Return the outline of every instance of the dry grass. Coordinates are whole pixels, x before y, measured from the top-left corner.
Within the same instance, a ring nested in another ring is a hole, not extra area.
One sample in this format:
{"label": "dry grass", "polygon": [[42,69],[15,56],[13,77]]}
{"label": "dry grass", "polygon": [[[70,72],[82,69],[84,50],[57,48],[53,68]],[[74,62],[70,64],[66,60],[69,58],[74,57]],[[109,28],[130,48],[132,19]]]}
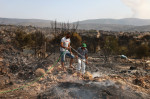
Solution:
{"label": "dry grass", "polygon": [[39,77],[45,74],[45,70],[40,68],[38,68],[35,72],[36,76]]}

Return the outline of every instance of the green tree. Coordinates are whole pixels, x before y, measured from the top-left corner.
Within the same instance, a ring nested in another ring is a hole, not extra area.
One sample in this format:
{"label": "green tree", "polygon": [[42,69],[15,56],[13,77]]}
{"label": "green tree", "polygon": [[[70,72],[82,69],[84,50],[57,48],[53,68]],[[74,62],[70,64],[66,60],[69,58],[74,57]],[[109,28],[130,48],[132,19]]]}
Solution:
{"label": "green tree", "polygon": [[149,56],[150,54],[149,52],[149,48],[147,44],[141,44],[143,45],[138,46],[136,50],[136,56],[139,58],[143,58],[144,56],[144,58]]}
{"label": "green tree", "polygon": [[106,36],[108,37],[105,37],[103,44],[101,47],[102,52],[105,58],[104,58],[106,63],[107,61],[108,63],[108,57],[109,59],[110,55],[115,54],[117,54],[118,50],[118,39],[115,39],[117,38],[110,36]]}
{"label": "green tree", "polygon": [[77,33],[72,33],[71,36],[71,46],[75,48],[79,47],[81,44],[82,40],[81,36]]}
{"label": "green tree", "polygon": [[128,50],[127,46],[119,46],[118,53],[118,54],[123,55],[121,54],[126,55],[128,54]]}
{"label": "green tree", "polygon": [[132,40],[130,40],[128,44],[128,51],[127,55],[131,57],[131,56],[135,56],[136,54],[136,50],[137,46],[136,41]]}
{"label": "green tree", "polygon": [[15,42],[16,46],[21,47],[25,46],[24,37],[25,39],[26,33],[20,30],[17,30],[15,34],[16,34],[15,38]]}

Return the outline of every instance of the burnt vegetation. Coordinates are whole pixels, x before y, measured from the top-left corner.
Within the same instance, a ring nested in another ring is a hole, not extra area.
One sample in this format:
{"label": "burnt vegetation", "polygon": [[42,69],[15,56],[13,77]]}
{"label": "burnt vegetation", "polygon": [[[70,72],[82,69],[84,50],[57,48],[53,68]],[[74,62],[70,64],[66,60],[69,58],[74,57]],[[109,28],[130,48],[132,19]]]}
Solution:
{"label": "burnt vegetation", "polygon": [[[69,73],[68,75],[61,71],[58,64],[42,81],[38,81],[34,86],[33,90],[34,94],[30,94],[26,90],[25,94],[20,94],[24,96],[29,95],[29,98],[48,99],[49,98],[60,98],[61,96],[65,97],[61,90],[69,90],[69,92],[65,95],[74,98],[87,98],[86,94],[82,95],[85,93],[89,93],[90,98],[96,97],[97,98],[133,98],[131,97],[137,98],[138,96],[141,98],[146,97],[145,99],[148,99],[147,95],[144,96],[131,90],[129,92],[129,88],[124,88],[122,84],[130,85],[134,90],[143,91],[148,94],[150,93],[149,77],[150,71],[150,64],[149,60],[150,54],[150,32],[121,32],[97,30],[84,30],[78,29],[78,23],[74,24],[66,23],[58,23],[56,20],[50,23],[51,27],[42,27],[26,26],[4,25],[0,25],[0,89],[2,90],[13,86],[17,87],[24,82],[30,82],[34,80],[38,75],[42,75],[46,71],[54,64],[60,54],[59,53],[60,42],[61,38],[65,36],[69,32],[71,36],[71,46],[76,49],[81,46],[82,42],[87,43],[87,48],[89,52],[89,63],[86,69],[88,71],[84,81],[79,82],[72,77],[76,73],[73,71],[68,69]],[[93,77],[89,72],[93,73],[98,72],[102,73],[101,77]],[[118,87],[113,86],[113,84],[107,87],[107,84],[112,82],[108,80],[114,80]],[[0,95],[0,98],[12,98],[11,94],[7,94],[3,96]],[[121,59],[120,55],[124,55],[127,56],[127,59]],[[96,87],[98,86],[96,82],[100,82],[100,86],[106,83],[103,87]],[[78,93],[74,88],[81,89],[78,91],[84,93],[82,94]],[[58,91],[55,87],[57,84],[58,81]],[[22,89],[21,93],[25,93]],[[15,95],[19,96],[19,92]],[[131,96],[127,96],[130,92]],[[88,82],[93,82],[93,86],[91,83]],[[76,66],[76,62],[73,64]],[[35,88],[41,88],[42,89],[37,89]],[[117,91],[112,90],[113,88]],[[45,89],[50,87],[50,89]],[[36,94],[35,92],[40,92]],[[95,88],[97,89],[95,92]]]}

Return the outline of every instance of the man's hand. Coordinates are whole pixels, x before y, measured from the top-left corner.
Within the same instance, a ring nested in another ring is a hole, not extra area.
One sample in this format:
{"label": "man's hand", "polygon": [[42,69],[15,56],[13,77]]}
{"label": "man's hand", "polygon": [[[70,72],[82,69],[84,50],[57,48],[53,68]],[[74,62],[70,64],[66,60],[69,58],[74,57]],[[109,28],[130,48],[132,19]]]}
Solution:
{"label": "man's hand", "polygon": [[70,50],[71,48],[70,47],[66,47],[66,49]]}
{"label": "man's hand", "polygon": [[78,59],[78,55],[76,55],[76,59]]}
{"label": "man's hand", "polygon": [[88,64],[88,61],[86,59],[86,64]]}

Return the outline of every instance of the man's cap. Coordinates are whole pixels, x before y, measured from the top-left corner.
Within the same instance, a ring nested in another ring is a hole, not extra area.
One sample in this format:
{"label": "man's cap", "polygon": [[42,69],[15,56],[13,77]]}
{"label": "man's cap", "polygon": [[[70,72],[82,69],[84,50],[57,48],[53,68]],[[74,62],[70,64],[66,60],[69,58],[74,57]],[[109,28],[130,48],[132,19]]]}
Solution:
{"label": "man's cap", "polygon": [[82,47],[86,47],[88,46],[84,43],[82,43]]}

